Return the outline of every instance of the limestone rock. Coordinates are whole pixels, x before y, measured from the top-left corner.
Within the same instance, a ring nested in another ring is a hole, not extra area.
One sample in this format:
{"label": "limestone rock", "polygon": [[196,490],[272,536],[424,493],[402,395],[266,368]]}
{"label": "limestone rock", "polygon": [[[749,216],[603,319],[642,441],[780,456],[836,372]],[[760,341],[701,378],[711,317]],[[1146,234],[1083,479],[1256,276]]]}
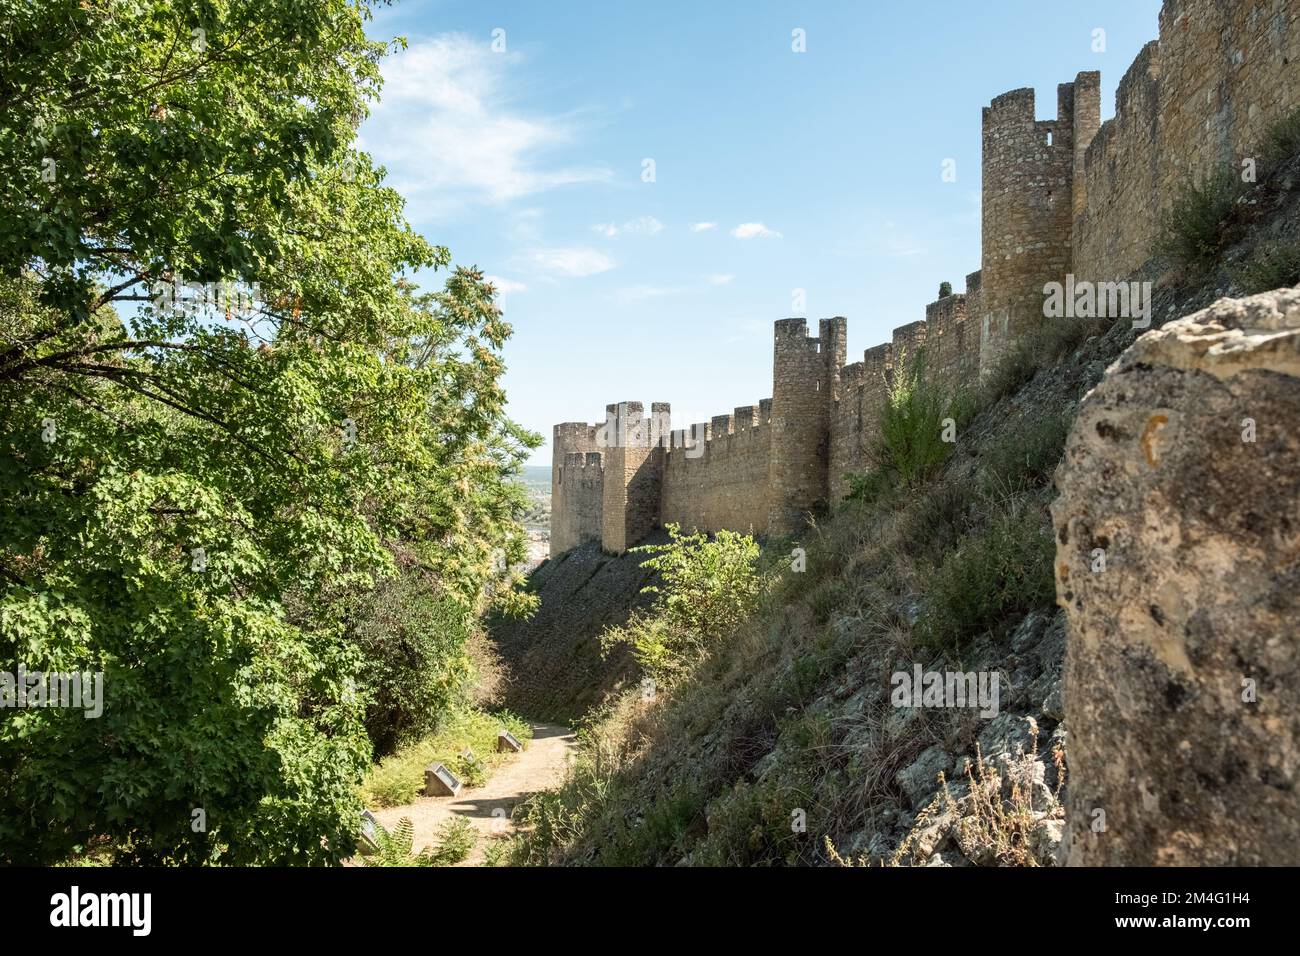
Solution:
{"label": "limestone rock", "polygon": [[1036,823],[1030,837],[1031,850],[1037,863],[1042,866],[1055,866],[1058,862],[1058,853],[1063,838],[1064,822],[1058,819],[1044,818]]}
{"label": "limestone rock", "polygon": [[913,808],[918,808],[940,787],[936,776],[941,772],[947,773],[953,767],[949,754],[940,747],[936,745],[928,748],[912,763],[898,772],[895,777],[895,782],[907,793]]}
{"label": "limestone rock", "polygon": [[992,720],[980,734],[978,740],[983,759],[988,762],[1002,755],[1014,755],[1033,752],[1037,742],[1037,727],[1025,715],[1005,712]]}
{"label": "limestone rock", "polygon": [[[1068,612],[1069,635],[1064,698],[1071,733],[1068,834],[1070,864],[1105,865],[1295,864],[1300,861],[1300,589],[1300,288],[1214,303],[1211,307],[1140,336],[1082,402],[1056,480],[1061,493],[1053,507],[1058,601]],[[1093,832],[1096,809],[1105,810],[1105,831]]]}

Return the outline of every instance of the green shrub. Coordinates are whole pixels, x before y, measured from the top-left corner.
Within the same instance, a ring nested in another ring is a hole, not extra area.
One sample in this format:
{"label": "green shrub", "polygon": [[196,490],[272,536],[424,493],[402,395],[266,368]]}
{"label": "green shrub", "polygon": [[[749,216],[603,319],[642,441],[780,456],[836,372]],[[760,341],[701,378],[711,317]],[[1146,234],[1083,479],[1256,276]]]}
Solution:
{"label": "green shrub", "polygon": [[424,852],[434,866],[446,866],[461,862],[468,857],[477,842],[478,832],[469,820],[462,816],[454,816],[442,823],[437,832],[435,846],[430,852],[427,848]]}
{"label": "green shrub", "polygon": [[391,832],[376,823],[375,841],[378,848],[375,853],[360,858],[364,865],[370,867],[420,867],[449,866],[466,859],[477,841],[477,831],[465,817],[454,816],[439,826],[434,848],[425,847],[418,855],[413,853],[413,827],[411,819],[403,816]]}
{"label": "green shrub", "polygon": [[643,563],[642,567],[658,572],[661,583],[647,586],[643,592],[656,594],[652,607],[634,616],[626,625],[608,630],[601,640],[606,650],[618,643],[630,643],[635,658],[648,675],[666,686],[679,679],[699,661],[717,640],[729,633],[754,610],[765,583],[758,566],[759,548],[751,536],[723,530],[712,537],[702,533],[682,534],[678,525],[668,524],[669,543],[643,546],[631,550],[656,555]]}
{"label": "green shrub", "polygon": [[957,648],[967,639],[999,625],[1014,614],[1050,606],[1055,599],[1054,544],[1044,507],[1023,500],[995,517],[985,528],[966,535],[939,565],[929,581],[925,602],[917,626],[917,634],[925,645],[937,649]]}
{"label": "green shrub", "polygon": [[468,750],[457,755],[453,760],[451,766],[452,772],[465,786],[473,788],[482,786],[488,780],[488,771],[484,762],[471,751]]}
{"label": "green shrub", "polygon": [[1300,284],[1300,242],[1290,241],[1277,241],[1257,247],[1246,261],[1233,271],[1233,277],[1248,295]]}
{"label": "green shrub", "polygon": [[1263,166],[1267,170],[1271,170],[1300,154],[1300,110],[1296,110],[1274,123],[1265,134],[1262,151]]}
{"label": "green shrub", "polygon": [[923,356],[919,354],[913,359],[903,359],[889,388],[887,398],[880,411],[879,424],[880,432],[875,451],[878,467],[889,473],[903,486],[915,487],[930,477],[947,457],[953,444],[944,440],[945,419],[952,417],[950,402],[946,401],[941,391],[926,380]]}
{"label": "green shrub", "polygon": [[989,446],[983,454],[981,479],[984,492],[989,495],[1018,494],[1046,483],[1062,455],[1071,420],[1065,415],[1049,415],[1032,421],[1023,431],[1005,436]]}
{"label": "green shrub", "polygon": [[861,474],[845,474],[849,486],[845,496],[846,500],[858,501],[868,505],[879,503],[889,498],[896,489],[895,483],[886,469],[879,467],[874,467]]}
{"label": "green shrub", "polygon": [[710,803],[707,810],[708,832],[693,855],[693,863],[702,866],[758,866],[791,865],[798,862],[797,845],[802,835],[793,828],[792,810],[809,804],[808,794],[797,792],[773,782],[750,783],[741,778],[732,789]]}
{"label": "green shrub", "polygon": [[511,865],[516,837],[491,840],[484,848],[483,867],[502,867]]}
{"label": "green shrub", "polygon": [[1201,179],[1187,183],[1175,197],[1169,208],[1162,213],[1156,252],[1194,277],[1204,276],[1215,266],[1225,248],[1241,237],[1241,226],[1233,221],[1237,203],[1248,187],[1233,169],[1216,168]]}
{"label": "green shrub", "polygon": [[378,758],[394,753],[398,747],[432,733],[446,714],[466,705],[473,674],[466,646],[475,623],[472,610],[448,596],[437,593],[432,581],[419,566],[406,566],[395,577],[380,581],[372,592],[358,599],[350,615],[348,635],[365,657],[366,727]]}
{"label": "green shrub", "polygon": [[924,494],[918,496],[902,511],[899,521],[899,539],[904,550],[915,558],[937,563],[971,527],[974,520],[972,510],[978,496],[969,483],[940,479],[927,487]]}

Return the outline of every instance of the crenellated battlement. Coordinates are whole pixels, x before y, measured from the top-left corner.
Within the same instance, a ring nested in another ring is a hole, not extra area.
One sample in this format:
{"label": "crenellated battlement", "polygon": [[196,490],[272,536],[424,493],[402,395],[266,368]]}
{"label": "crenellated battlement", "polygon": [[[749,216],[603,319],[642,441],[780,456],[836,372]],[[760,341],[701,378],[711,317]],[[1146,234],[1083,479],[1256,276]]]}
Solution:
{"label": "crenellated battlement", "polygon": [[594,537],[609,551],[623,551],[660,522],[713,531],[723,528],[777,534],[793,532],[847,492],[847,476],[871,467],[881,408],[903,365],[919,359],[927,379],[949,394],[974,385],[990,373],[1010,346],[1044,321],[1043,286],[1071,273],[1091,282],[1128,277],[1152,252],[1160,215],[1183,185],[1214,165],[1240,166],[1271,123],[1300,107],[1300,1],[1223,3],[1216,0],[1166,0],[1160,14],[1159,38],[1144,46],[1118,85],[1114,118],[1100,121],[1100,73],[1088,70],[1057,86],[1055,118],[1038,119],[1035,90],[1024,87],[995,96],[982,110],[981,268],[965,276],[965,289],[926,304],[923,319],[896,327],[887,341],[864,351],[861,361],[847,362],[847,319],[820,319],[813,337],[806,318],[785,318],[774,323],[772,397],[674,432],[667,403],[653,403],[648,418],[638,401],[609,405],[604,424],[561,423],[554,429],[552,554]]}

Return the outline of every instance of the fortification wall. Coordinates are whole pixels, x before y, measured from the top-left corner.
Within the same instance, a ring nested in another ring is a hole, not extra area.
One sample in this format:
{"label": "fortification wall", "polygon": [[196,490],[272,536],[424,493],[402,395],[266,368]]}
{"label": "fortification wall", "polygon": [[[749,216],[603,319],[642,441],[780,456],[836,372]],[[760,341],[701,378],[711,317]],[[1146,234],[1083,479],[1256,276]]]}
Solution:
{"label": "fortification wall", "polygon": [[[551,554],[559,554],[582,543],[584,533],[590,534],[590,528],[584,528],[582,515],[600,511],[603,489],[592,486],[593,475],[587,474],[585,486],[581,480],[564,482],[567,467],[571,475],[574,456],[588,468],[586,454],[599,452],[599,426],[578,422],[556,424],[553,429],[552,494],[550,548]],[[592,537],[599,541],[600,533],[598,528]]]}
{"label": "fortification wall", "polygon": [[1214,164],[1241,172],[1241,160],[1253,155],[1270,125],[1300,106],[1300,4],[1294,0],[1166,0],[1160,15],[1159,39],[1144,46],[1118,86],[1115,118],[1100,123],[1100,74],[1086,71],[1058,87],[1055,120],[1036,120],[1033,89],[1014,90],[993,99],[983,112],[981,269],[967,276],[965,293],[946,296],[926,307],[925,319],[895,329],[890,342],[866,350],[861,361],[845,365],[846,319],[820,319],[818,337],[810,338],[804,318],[775,323],[772,399],[716,418],[699,430],[707,436],[702,454],[687,449],[693,435],[679,432],[678,447],[666,449],[667,405],[655,405],[651,419],[642,421],[639,402],[612,406],[645,433],[623,447],[603,448],[601,492],[593,498],[595,483],[559,490],[560,471],[568,454],[597,450],[599,428],[572,423],[556,426],[552,552],[559,553],[592,533],[592,501],[601,500],[601,541],[607,550],[623,551],[662,520],[705,530],[727,528],[787,534],[802,526],[807,515],[844,497],[848,474],[867,471],[879,433],[879,412],[903,363],[922,356],[928,380],[950,394],[987,376],[1015,342],[1043,322],[1044,283],[1064,280],[1068,272],[1090,282],[1128,277],[1150,257],[1162,212],[1182,187]]}
{"label": "fortification wall", "polygon": [[691,432],[676,433],[666,454],[661,511],[663,523],[676,522],[684,528],[711,531],[726,529],[764,534],[768,527],[768,474],[772,454],[771,399],[766,399],[758,406],[737,407],[731,415],[715,416],[710,423],[695,426],[692,432],[706,435],[702,448],[690,446]]}
{"label": "fortification wall", "polygon": [[969,352],[966,341],[967,321],[966,295],[958,293],[944,297],[926,306],[925,369],[936,385],[948,391],[953,390],[969,379]]}
{"label": "fortification wall", "polygon": [[1243,159],[1254,157],[1269,126],[1300,106],[1300,4],[1278,0],[1166,0],[1160,14],[1159,39],[1147,44],[1126,73],[1117,91],[1115,116],[1103,124],[1084,154],[1081,171],[1084,199],[1075,224],[1074,271],[1082,279],[1098,281],[1128,277],[1146,261],[1155,246],[1161,214],[1184,187],[1216,167],[1241,175]]}
{"label": "fortification wall", "polygon": [[[600,542],[602,534],[604,458],[601,452],[575,452],[567,455],[560,471],[557,500],[553,498],[553,513],[556,509],[554,503],[558,500],[559,510],[565,517],[565,538],[568,543],[564,550],[591,541]],[[551,548],[555,549],[555,531],[553,526]]]}

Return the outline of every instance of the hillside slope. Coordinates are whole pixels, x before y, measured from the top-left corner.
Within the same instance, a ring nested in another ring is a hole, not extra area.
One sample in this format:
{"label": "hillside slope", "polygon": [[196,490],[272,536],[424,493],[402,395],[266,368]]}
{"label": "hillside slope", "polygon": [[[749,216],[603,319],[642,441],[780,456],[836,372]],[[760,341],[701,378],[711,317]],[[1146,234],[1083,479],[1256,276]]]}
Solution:
{"label": "hillside slope", "polygon": [[[641,590],[652,582],[653,572],[640,567],[646,556],[631,553],[616,557],[602,553],[598,545],[588,544],[543,562],[530,576],[529,589],[541,596],[540,610],[529,620],[499,619],[490,623],[491,636],[511,677],[501,699],[510,709],[540,718],[572,722],[619,690],[633,675],[636,667],[626,649],[615,649],[605,655],[598,640],[607,627],[621,625],[634,610],[650,603]],[[666,537],[661,532],[647,539],[646,544],[662,542]]]}

